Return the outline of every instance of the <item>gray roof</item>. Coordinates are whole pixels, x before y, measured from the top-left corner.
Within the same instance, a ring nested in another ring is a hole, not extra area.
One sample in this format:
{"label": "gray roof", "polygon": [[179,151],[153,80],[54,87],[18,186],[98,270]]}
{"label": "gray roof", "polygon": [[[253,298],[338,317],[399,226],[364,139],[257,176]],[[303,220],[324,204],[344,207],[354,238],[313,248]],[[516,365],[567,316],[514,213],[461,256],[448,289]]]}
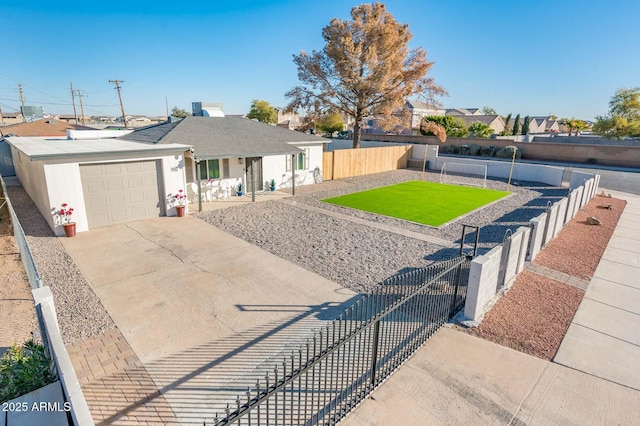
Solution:
{"label": "gray roof", "polygon": [[301,151],[290,143],[328,143],[327,139],[266,124],[244,118],[232,117],[209,117],[189,116],[177,122],[163,123],[142,128],[119,138],[132,141],[157,144],[184,144],[193,147],[195,155],[201,159],[213,158],[258,157],[272,155],[295,154]]}
{"label": "gray roof", "polygon": [[422,109],[433,110],[437,109],[435,106],[427,104],[427,103],[415,100],[407,100],[406,103],[409,107],[416,109]]}
{"label": "gray roof", "polygon": [[455,118],[460,118],[464,120],[465,121],[467,125],[469,125],[475,122],[480,122],[489,125],[494,122],[494,121],[500,117],[499,115],[467,115],[463,116],[459,116]]}

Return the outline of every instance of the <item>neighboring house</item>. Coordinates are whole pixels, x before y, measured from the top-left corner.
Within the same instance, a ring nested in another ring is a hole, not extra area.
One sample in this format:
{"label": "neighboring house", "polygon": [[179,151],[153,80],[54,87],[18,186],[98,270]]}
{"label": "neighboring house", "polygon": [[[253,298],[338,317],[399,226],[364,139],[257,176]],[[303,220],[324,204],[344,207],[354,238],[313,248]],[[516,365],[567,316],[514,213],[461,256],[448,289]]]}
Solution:
{"label": "neighboring house", "polygon": [[285,111],[283,108],[276,107],[275,109],[277,113],[277,126],[290,130],[294,130],[299,127],[302,121],[300,115],[296,112]]}
{"label": "neighboring house", "polygon": [[31,137],[66,137],[67,130],[92,130],[92,128],[86,126],[71,124],[65,121],[61,121],[49,118],[48,118],[27,122],[23,122],[16,124],[0,127],[0,131],[5,135],[11,134],[16,136]]}
{"label": "neighboring house", "polygon": [[441,116],[445,115],[445,110],[436,108],[423,102],[412,100],[408,100],[405,105],[410,117],[410,133],[407,130],[402,132],[415,135],[420,135],[420,127],[423,117],[428,116]]}
{"label": "neighboring house", "polygon": [[484,115],[481,109],[479,108],[454,108],[452,109],[446,109],[445,114],[443,115],[460,116],[477,116]]}
{"label": "neighboring house", "polygon": [[[557,119],[553,118],[550,116],[535,116],[537,117],[532,117],[532,121],[535,120],[537,125],[537,132],[542,133],[556,133],[560,131],[560,125]],[[532,130],[531,133],[535,133]]]}
{"label": "neighboring house", "polygon": [[[402,110],[396,112],[395,115],[407,120],[402,126],[401,130],[397,132],[398,134],[415,135],[420,135],[420,125],[421,121],[424,116],[441,116],[445,115],[445,110],[436,108],[423,102],[414,100],[407,100],[404,105]],[[375,118],[369,118],[365,120],[365,127],[362,132],[372,134],[387,133],[379,124]]]}
{"label": "neighboring house", "polygon": [[244,118],[230,116],[222,117],[203,117],[189,116],[181,120],[177,120],[137,130],[119,139],[154,144],[185,144],[193,148],[185,156],[186,183],[214,180],[222,186],[234,188],[241,182],[249,193],[251,190],[251,164],[254,164],[255,191],[268,189],[267,181],[275,180],[277,188],[291,187],[291,156],[295,154],[296,185],[312,184],[321,176],[323,145],[329,142],[327,139],[266,124]]}
{"label": "neighboring house", "polygon": [[475,122],[480,122],[489,125],[492,129],[494,134],[498,134],[502,132],[505,127],[505,123],[503,118],[499,115],[463,115],[454,117],[464,120],[467,127],[471,124]]}
{"label": "neighboring house", "polygon": [[[65,138],[67,134],[67,130],[80,130],[91,129],[90,127],[80,126],[61,121],[50,119],[43,119],[39,120],[26,122],[20,122],[16,124],[0,127],[1,134],[5,136],[42,137],[50,137]],[[7,142],[0,138],[0,174],[3,176],[15,176],[15,171],[12,158],[11,150]]]}
{"label": "neighboring house", "polygon": [[3,112],[1,113],[0,114],[0,126],[4,126],[13,124],[22,123],[24,120],[23,116],[21,112]]}

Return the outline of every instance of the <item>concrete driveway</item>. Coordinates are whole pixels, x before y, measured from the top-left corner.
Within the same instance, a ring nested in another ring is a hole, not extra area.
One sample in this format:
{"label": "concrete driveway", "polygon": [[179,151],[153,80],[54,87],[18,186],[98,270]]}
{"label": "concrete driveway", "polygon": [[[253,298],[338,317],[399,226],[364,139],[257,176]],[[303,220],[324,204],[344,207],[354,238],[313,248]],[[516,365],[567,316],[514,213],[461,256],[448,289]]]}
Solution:
{"label": "concrete driveway", "polygon": [[319,328],[325,326],[353,301],[355,294],[328,280],[258,248],[190,216],[182,218],[164,217],[96,229],[61,241],[90,284],[182,423],[201,423],[205,416],[210,419],[227,403],[235,401],[236,395],[244,392],[286,355],[290,354]]}

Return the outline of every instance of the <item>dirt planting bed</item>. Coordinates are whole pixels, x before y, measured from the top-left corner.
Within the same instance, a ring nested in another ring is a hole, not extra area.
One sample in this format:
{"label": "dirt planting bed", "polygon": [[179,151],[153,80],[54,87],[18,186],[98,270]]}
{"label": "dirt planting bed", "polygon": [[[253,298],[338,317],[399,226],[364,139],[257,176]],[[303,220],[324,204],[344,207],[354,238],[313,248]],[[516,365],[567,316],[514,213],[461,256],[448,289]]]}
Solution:
{"label": "dirt planting bed", "polygon": [[[479,327],[465,330],[469,333],[543,359],[551,360],[555,355],[585,293],[577,288],[525,270],[517,278],[513,285],[485,316]],[[592,277],[625,206],[626,201],[598,196],[589,202],[563,230],[537,256],[534,263],[580,278],[588,280]],[[602,225],[586,225],[585,220],[591,216],[595,216],[601,221]],[[603,208],[612,204],[612,209]]]}
{"label": "dirt planting bed", "polygon": [[[535,259],[534,263],[586,280],[590,280],[594,273],[625,206],[627,201],[601,196],[596,196],[583,209],[579,211],[574,219],[559,233],[558,237],[550,242]],[[588,225],[586,221],[588,217],[595,217],[601,221],[601,225]],[[611,204],[611,209],[606,208]]]}

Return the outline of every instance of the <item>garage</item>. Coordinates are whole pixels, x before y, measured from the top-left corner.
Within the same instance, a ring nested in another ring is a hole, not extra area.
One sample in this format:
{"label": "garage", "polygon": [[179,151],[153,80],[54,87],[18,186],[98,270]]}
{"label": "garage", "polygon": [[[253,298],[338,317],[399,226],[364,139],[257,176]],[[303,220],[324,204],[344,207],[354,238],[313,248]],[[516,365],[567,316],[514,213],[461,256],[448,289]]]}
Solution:
{"label": "garage", "polygon": [[164,200],[161,200],[160,189],[162,185],[158,161],[146,161],[88,164],[80,164],[80,173],[89,229],[119,223],[164,215]]}

